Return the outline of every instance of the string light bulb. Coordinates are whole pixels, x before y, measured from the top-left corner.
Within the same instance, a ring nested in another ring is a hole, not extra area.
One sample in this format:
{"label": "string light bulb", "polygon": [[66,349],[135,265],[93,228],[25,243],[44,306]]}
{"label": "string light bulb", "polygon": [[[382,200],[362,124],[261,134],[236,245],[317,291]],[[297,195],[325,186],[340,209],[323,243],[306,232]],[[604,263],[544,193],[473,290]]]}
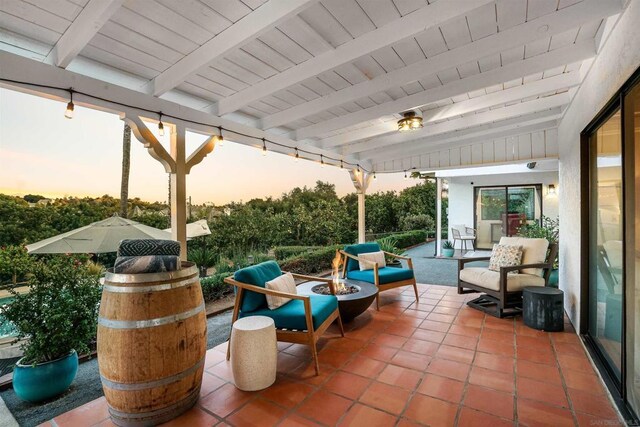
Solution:
{"label": "string light bulb", "polygon": [[219,126],[218,128],[219,132],[218,139],[218,144],[220,147],[224,146],[224,138],[222,132],[222,127]]}
{"label": "string light bulb", "polygon": [[265,138],[262,138],[262,144],[263,142],[262,151],[262,155],[265,156],[267,155],[267,151],[266,142]]}
{"label": "string light bulb", "polygon": [[374,170],[373,175],[373,179],[376,180],[377,180],[376,172]]}
{"label": "string light bulb", "polygon": [[73,91],[74,90],[70,89],[69,90],[70,96],[70,100],[67,105],[65,113],[65,118],[70,119],[72,119],[74,114],[73,92]]}
{"label": "string light bulb", "polygon": [[359,163],[357,166],[357,172],[360,173],[361,171]]}
{"label": "string light bulb", "polygon": [[404,174],[404,179],[407,180],[408,179],[407,172],[405,169]]}
{"label": "string light bulb", "polygon": [[321,166],[323,169],[325,165],[323,156],[322,153],[320,156]]}
{"label": "string light bulb", "polygon": [[298,162],[299,158],[299,154],[297,146],[295,149],[295,161]]}
{"label": "string light bulb", "polygon": [[343,169],[344,168],[343,161],[341,158],[340,163],[340,168]]}
{"label": "string light bulb", "polygon": [[164,126],[162,122],[162,113],[159,113],[159,117],[158,128],[159,136],[163,137],[165,133],[164,129]]}

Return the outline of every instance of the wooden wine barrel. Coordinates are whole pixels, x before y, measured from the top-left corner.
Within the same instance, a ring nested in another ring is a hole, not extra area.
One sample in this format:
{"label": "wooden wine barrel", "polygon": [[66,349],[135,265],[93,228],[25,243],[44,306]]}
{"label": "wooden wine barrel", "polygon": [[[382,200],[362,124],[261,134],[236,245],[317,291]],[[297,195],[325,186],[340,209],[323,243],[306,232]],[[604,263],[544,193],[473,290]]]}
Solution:
{"label": "wooden wine barrel", "polygon": [[106,274],[99,315],[97,342],[98,361],[102,384],[112,421],[119,426],[156,425],[174,418],[192,407],[199,397],[206,352],[206,317],[203,297],[196,266],[192,263],[183,262],[181,271],[140,274],[117,274],[110,272]]}

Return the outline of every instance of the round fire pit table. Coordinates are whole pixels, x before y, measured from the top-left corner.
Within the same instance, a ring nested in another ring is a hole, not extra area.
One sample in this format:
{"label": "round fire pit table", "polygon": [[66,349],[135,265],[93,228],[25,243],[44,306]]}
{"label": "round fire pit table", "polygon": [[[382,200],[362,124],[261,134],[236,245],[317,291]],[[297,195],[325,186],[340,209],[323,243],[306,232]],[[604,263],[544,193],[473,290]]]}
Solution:
{"label": "round fire pit table", "polygon": [[[356,280],[345,279],[341,280],[347,287],[351,286],[356,288],[357,292],[348,294],[336,295],[338,301],[341,318],[344,323],[349,322],[362,313],[369,307],[377,295],[378,291],[375,285],[370,283]],[[321,295],[325,294],[322,289],[328,286],[325,282],[310,281],[297,286],[297,293],[300,295]]]}

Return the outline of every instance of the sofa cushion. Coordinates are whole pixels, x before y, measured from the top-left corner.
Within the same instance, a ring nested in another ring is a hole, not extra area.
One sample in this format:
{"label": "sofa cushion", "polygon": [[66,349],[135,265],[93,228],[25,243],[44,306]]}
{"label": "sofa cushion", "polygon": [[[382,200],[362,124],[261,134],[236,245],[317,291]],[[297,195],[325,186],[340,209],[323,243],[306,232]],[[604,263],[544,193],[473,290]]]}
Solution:
{"label": "sofa cushion", "polygon": [[373,262],[377,264],[378,268],[382,268],[386,267],[385,255],[383,251],[376,251],[378,252],[362,253],[358,254],[359,264],[359,270],[363,271],[368,270],[373,270],[374,266]]}
{"label": "sofa cushion", "polygon": [[[287,273],[265,283],[265,287],[271,290],[289,293],[290,294],[297,294],[297,290],[295,280],[291,273]],[[272,295],[266,295],[267,304],[269,309],[273,310],[291,301],[291,298]]]}
{"label": "sofa cushion", "polygon": [[[465,268],[461,270],[459,276],[462,281],[474,284],[497,292],[500,288],[500,272],[492,271],[487,268],[475,267],[470,268]],[[545,281],[543,277],[537,275],[527,274],[515,274],[507,276],[507,291],[512,292],[519,291],[528,286],[545,286]]]}
{"label": "sofa cushion", "polygon": [[[520,246],[522,247],[523,252],[521,264],[529,264],[544,263],[546,260],[549,244],[548,240],[541,238],[508,237],[507,237],[501,237],[499,244],[503,245]],[[523,269],[520,273],[527,274],[534,274],[542,277],[543,269]]]}
{"label": "sofa cushion", "polygon": [[[405,280],[414,279],[414,274],[413,270],[404,268],[385,267],[378,270],[379,284],[386,284]],[[374,274],[374,270],[359,271],[361,270],[354,270],[347,273],[347,279],[359,280],[370,283],[375,283]]]}
{"label": "sofa cushion", "polygon": [[[376,252],[381,250],[377,242],[371,242],[370,243],[366,243],[350,245],[344,247],[345,252],[356,257],[361,253],[365,253]],[[359,262],[350,258],[347,258],[347,271],[359,270]]]}
{"label": "sofa cushion", "polygon": [[[269,261],[241,269],[234,273],[234,279],[240,282],[265,288],[265,283],[282,275],[280,268],[275,261]],[[268,308],[265,295],[256,292],[244,291],[240,310],[250,312],[262,308]]]}
{"label": "sofa cushion", "polygon": [[[489,264],[489,270],[495,271],[499,272],[501,267],[507,267],[520,265],[522,258],[522,248],[519,246],[515,246],[496,244],[498,245],[494,245]],[[517,274],[519,271],[511,271],[507,274]]]}
{"label": "sofa cushion", "polygon": [[[271,310],[265,307],[251,312],[241,312],[239,317],[244,317],[256,315],[260,315],[269,317],[273,319],[277,329],[295,329],[301,331],[307,329],[304,307],[304,302],[301,300],[292,300],[275,310]],[[338,302],[336,297],[332,295],[325,296],[321,295],[311,295],[310,300],[314,330],[318,328],[338,307]]]}

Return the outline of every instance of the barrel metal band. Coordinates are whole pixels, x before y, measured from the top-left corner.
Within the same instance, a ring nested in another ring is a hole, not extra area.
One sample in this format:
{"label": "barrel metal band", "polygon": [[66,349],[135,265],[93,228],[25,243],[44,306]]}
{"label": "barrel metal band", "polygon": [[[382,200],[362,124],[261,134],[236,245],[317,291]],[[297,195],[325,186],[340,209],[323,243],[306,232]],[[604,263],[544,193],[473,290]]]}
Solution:
{"label": "barrel metal band", "polygon": [[156,380],[142,383],[123,383],[110,380],[101,375],[100,376],[103,385],[113,390],[124,391],[136,391],[149,389],[166,385],[176,382],[190,375],[204,365],[205,361],[205,356],[201,360],[186,370],[176,374]]}
{"label": "barrel metal band", "polygon": [[196,284],[198,283],[195,277],[171,283],[163,283],[154,285],[140,286],[124,286],[104,285],[102,289],[109,292],[118,293],[142,293],[167,290],[179,288],[185,286]]}
{"label": "barrel metal band", "polygon": [[205,310],[205,305],[203,301],[200,305],[195,308],[173,315],[153,319],[143,320],[115,320],[99,317],[98,322],[102,326],[114,329],[137,329],[160,326],[187,319]]}
{"label": "barrel metal band", "polygon": [[[108,409],[111,416],[115,418],[113,421],[119,425],[125,425],[118,422],[119,421],[124,423],[127,425],[135,425],[148,426],[152,420],[155,423],[166,421],[174,418],[176,414],[182,413],[193,406],[199,397],[200,389],[200,385],[187,395],[187,397],[173,404],[153,411],[142,413],[135,413],[120,411],[115,409],[109,405]],[[169,414],[166,419],[162,416],[165,414]],[[154,418],[150,420],[149,418]]]}

